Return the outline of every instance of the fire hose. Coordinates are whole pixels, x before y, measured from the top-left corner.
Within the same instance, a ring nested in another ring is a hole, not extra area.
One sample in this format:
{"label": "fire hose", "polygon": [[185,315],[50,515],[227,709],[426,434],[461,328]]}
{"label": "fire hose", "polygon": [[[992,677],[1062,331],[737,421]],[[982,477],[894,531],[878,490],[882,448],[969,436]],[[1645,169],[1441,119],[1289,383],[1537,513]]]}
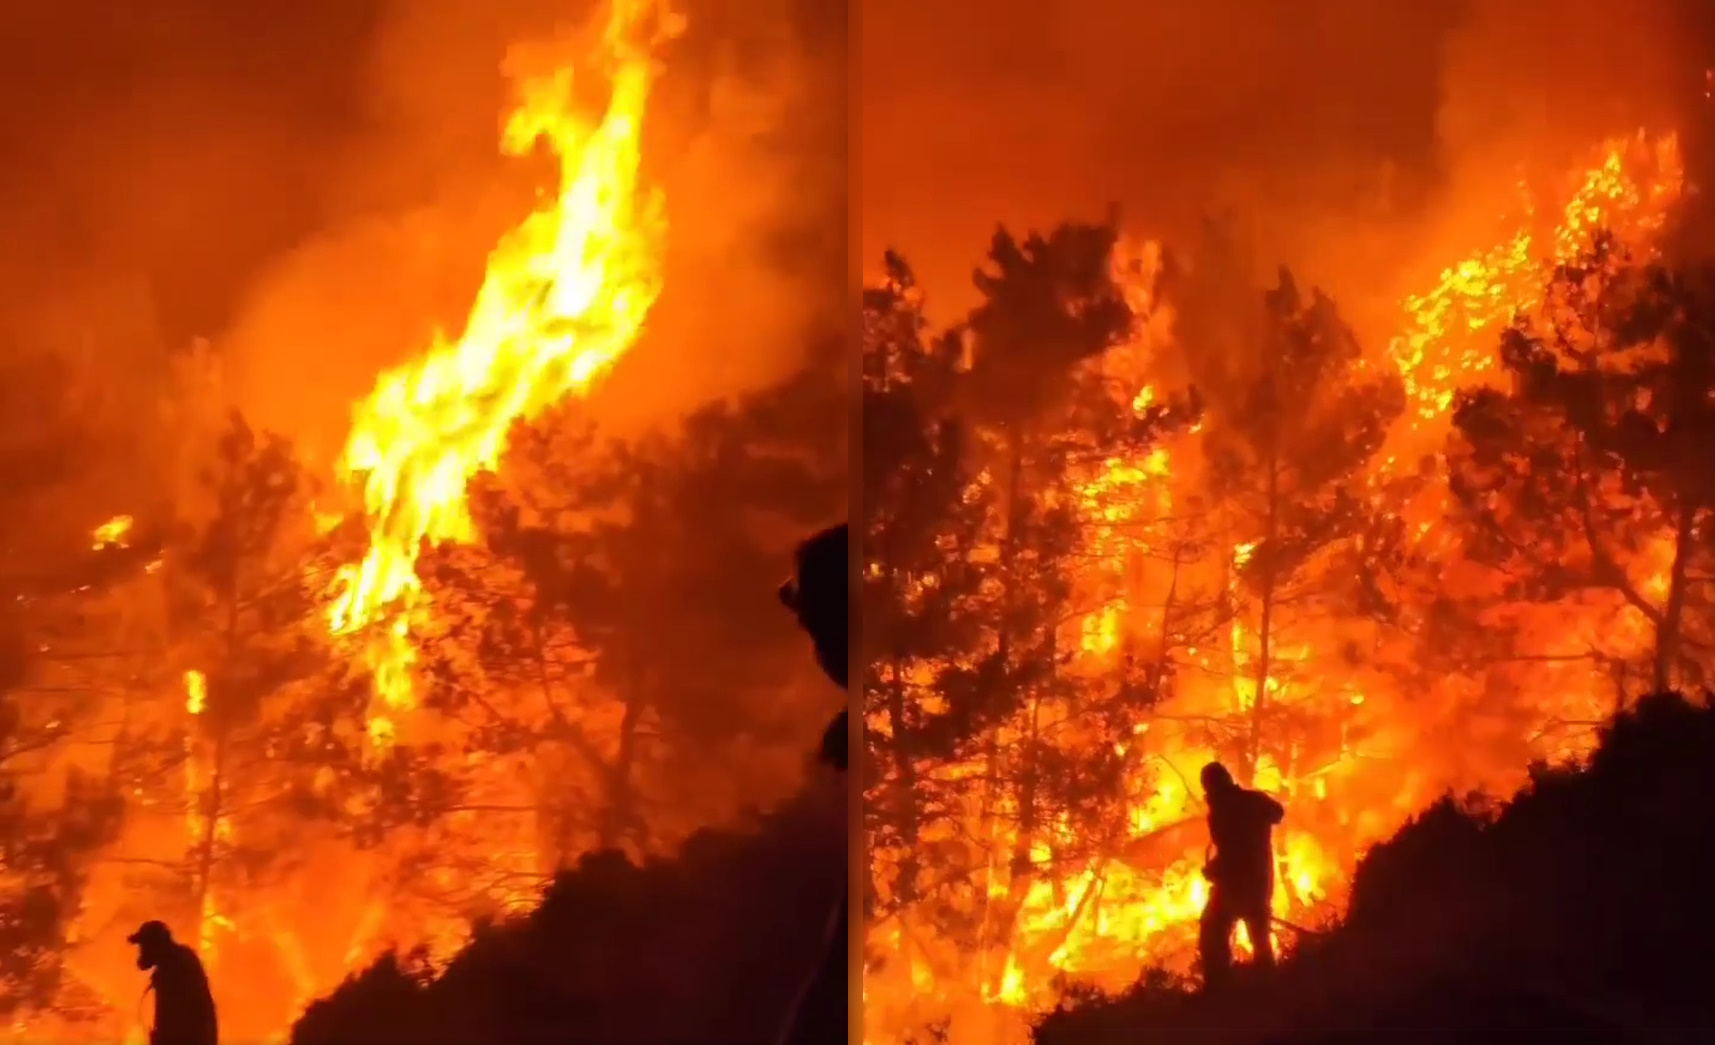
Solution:
{"label": "fire hose", "polygon": [[775,1039],[775,1045],[793,1045],[793,1035],[796,1030],[799,1016],[806,1000],[814,990],[828,963],[833,957],[835,948],[844,946],[846,941],[840,938],[840,926],[846,923],[846,908],[847,898],[843,897],[834,906],[822,936],[821,958],[796,991],[787,1009],[779,1031]]}
{"label": "fire hose", "polygon": [[1320,937],[1326,935],[1327,930],[1317,930],[1308,928],[1289,921],[1279,916],[1271,915],[1270,920],[1273,924],[1290,930],[1302,936],[1313,937]]}
{"label": "fire hose", "polygon": [[[143,1003],[154,989],[154,984],[152,979],[145,987],[136,1004],[134,1014],[139,1025],[144,1024],[143,1009]],[[154,1035],[152,1025],[149,1029],[149,1036],[152,1041]]]}
{"label": "fire hose", "polygon": [[[1270,918],[1271,923],[1280,927],[1288,929],[1302,936],[1309,937],[1318,937],[1326,935],[1326,930],[1313,930],[1271,913]],[[1206,845],[1202,871],[1204,878],[1212,882],[1210,875],[1210,870],[1213,865],[1213,844]]]}

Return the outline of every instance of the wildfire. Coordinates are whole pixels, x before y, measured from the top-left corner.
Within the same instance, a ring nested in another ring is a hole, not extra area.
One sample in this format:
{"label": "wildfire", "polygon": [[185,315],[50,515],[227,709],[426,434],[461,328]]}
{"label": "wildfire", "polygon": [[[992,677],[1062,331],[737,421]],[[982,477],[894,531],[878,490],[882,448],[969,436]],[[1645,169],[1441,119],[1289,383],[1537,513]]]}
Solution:
{"label": "wildfire", "polygon": [[92,550],[99,551],[114,548],[122,548],[128,546],[130,534],[135,523],[131,515],[118,515],[101,524],[92,531]]}
{"label": "wildfire", "polygon": [[[475,474],[498,467],[512,427],[589,390],[638,340],[662,290],[666,229],[663,197],[645,183],[641,171],[644,125],[659,72],[656,51],[683,26],[670,0],[608,0],[596,16],[589,64],[538,63],[541,52],[519,51],[507,59],[517,98],[501,132],[500,149],[507,157],[553,159],[556,178],[538,192],[532,210],[495,244],[460,333],[436,336],[410,361],[381,375],[353,412],[352,427],[338,464],[339,477],[360,497],[367,548],[336,573],[323,625],[373,678],[367,730],[377,746],[398,735],[413,705],[414,638],[430,609],[416,569],[423,543],[460,542],[473,536],[465,489]],[[400,889],[387,853],[366,880],[356,865],[343,897],[356,901],[299,925],[301,872],[349,858],[344,839],[294,827],[292,876],[265,885],[234,844],[270,849],[271,820],[247,819],[249,770],[238,771],[228,716],[208,717],[223,707],[225,672],[187,670],[159,687],[181,762],[169,777],[135,789],[140,804],[163,810],[169,832],[129,817],[124,843],[132,863],[177,868],[189,902],[170,911],[176,933],[198,944],[229,1022],[253,1034],[289,1000],[305,1004],[388,944],[428,942],[439,957],[468,939],[468,921],[436,911],[412,922],[417,939],[393,941]],[[436,866],[427,872],[435,888],[534,903],[540,869],[532,833],[521,842],[484,822],[480,832],[487,877],[457,882],[458,868]],[[130,1021],[134,968],[112,969],[103,951],[79,955],[78,986],[99,994],[113,1021]],[[109,866],[79,926],[92,939],[130,915],[131,880]],[[133,516],[118,515],[78,535],[96,552],[133,547],[138,538]],[[350,503],[312,505],[315,532],[325,536],[358,514]],[[55,1013],[40,1013],[18,1032],[47,1041]],[[265,759],[287,758],[270,737],[259,754]],[[271,727],[272,693],[254,712]],[[518,783],[511,773],[493,773],[497,789]],[[244,886],[245,914],[237,914],[235,881]],[[260,801],[290,801],[285,788]],[[302,567],[320,583],[318,563]],[[289,999],[269,978],[288,983]]]}
{"label": "wildfire", "polygon": [[1419,446],[1445,435],[1444,421],[1458,388],[1482,384],[1495,366],[1494,333],[1517,313],[1534,309],[1548,266],[1569,261],[1589,245],[1591,234],[1606,227],[1635,244],[1659,230],[1683,190],[1683,168],[1677,135],[1652,140],[1642,135],[1604,142],[1599,161],[1581,174],[1549,231],[1541,230],[1527,189],[1521,186],[1521,206],[1526,219],[1512,235],[1442,270],[1433,288],[1405,299],[1406,330],[1390,344],[1390,353],[1404,379],[1412,410],[1404,432]]}
{"label": "wildfire", "polygon": [[[998,910],[1016,900],[1010,931],[987,944],[946,941],[907,912],[876,926],[865,980],[866,1034],[871,1045],[893,1045],[927,1023],[949,1021],[949,1042],[990,1044],[1025,1040],[1024,1021],[1014,1015],[1054,1003],[1065,979],[1122,990],[1151,965],[1185,970],[1207,886],[1199,873],[1206,839],[1199,796],[1190,781],[1214,752],[1192,722],[1252,709],[1260,694],[1251,667],[1256,641],[1237,618],[1211,649],[1184,649],[1188,675],[1168,706],[1133,726],[1134,742],[1118,745],[1134,776],[1128,822],[1104,854],[1085,860],[1088,845],[1050,825],[1037,828],[1028,863],[1006,867],[1005,853],[1016,850],[1015,809],[973,808],[937,829],[920,829],[921,845],[957,849],[981,838],[991,853],[981,910],[965,915],[988,929]],[[1526,196],[1517,231],[1443,269],[1432,287],[1401,302],[1403,330],[1386,348],[1405,383],[1409,406],[1377,464],[1385,472],[1418,454],[1438,452],[1457,388],[1483,382],[1496,369],[1499,326],[1535,306],[1551,266],[1575,257],[1602,228],[1634,247],[1646,247],[1683,191],[1678,139],[1637,136],[1604,143],[1595,161],[1570,181],[1559,208],[1540,214]],[[1339,910],[1352,866],[1365,846],[1385,837],[1447,784],[1399,770],[1383,780],[1362,767],[1418,744],[1421,725],[1405,719],[1357,669],[1341,664],[1338,635],[1275,643],[1262,689],[1269,704],[1314,700],[1372,723],[1363,745],[1338,729],[1339,760],[1326,765],[1258,759],[1253,783],[1282,797],[1289,809],[1286,828],[1277,833],[1275,915],[1285,924],[1313,923]],[[1168,629],[1173,595],[1160,573],[1174,559],[1164,527],[1180,473],[1194,473],[1198,446],[1194,432],[1142,460],[1108,460],[1077,485],[1077,496],[1088,524],[1090,567],[1078,582],[1087,611],[1070,623],[1075,670],[1094,678],[1113,678],[1122,658]],[[1167,318],[1154,313],[1147,288],[1154,272],[1128,248],[1115,272],[1149,322],[1142,339],[1169,335]],[[1222,575],[1215,588],[1238,598],[1233,579],[1254,549],[1241,543],[1212,555]],[[1159,390],[1141,379],[1115,390],[1142,410],[1158,399]],[[1134,344],[1117,353],[1122,377],[1137,375]],[[983,766],[960,765],[938,771],[950,777],[982,774]],[[1031,721],[1030,730],[1075,729],[1073,721]],[[1027,727],[1008,725],[998,731],[1002,748]],[[1432,520],[1440,507],[1437,501],[1412,507]],[[1275,943],[1289,949],[1295,935],[1287,929]],[[886,869],[889,853],[872,857]]]}
{"label": "wildfire", "polygon": [[[222,841],[230,840],[231,824],[224,818],[211,815],[210,810],[220,807],[217,793],[210,802],[210,788],[218,790],[220,782],[211,772],[194,732],[186,738],[185,783],[185,799],[187,837],[193,850]],[[219,910],[214,890],[204,883],[200,890],[199,953],[207,964],[216,960],[218,932],[232,928],[232,923]],[[200,716],[207,707],[207,679],[203,672],[194,669],[184,672],[185,710],[192,717]]]}
{"label": "wildfire", "polygon": [[206,687],[206,679],[202,672],[194,670],[185,672],[184,681],[184,686],[186,694],[186,711],[193,716],[200,715],[205,708],[207,696]]}
{"label": "wildfire", "polygon": [[557,188],[496,246],[462,336],[453,342],[438,338],[423,356],[381,376],[373,392],[357,409],[342,461],[346,474],[361,481],[371,543],[362,561],[341,571],[329,620],[335,635],[362,633],[379,705],[372,709],[370,732],[380,742],[394,735],[393,714],[412,706],[412,626],[427,607],[415,566],[422,542],[461,541],[471,536],[465,486],[476,473],[497,466],[512,426],[573,395],[580,395],[635,342],[660,291],[665,224],[661,197],[639,186],[641,131],[656,73],[650,47],[677,23],[658,0],[614,0],[602,36],[611,91],[605,113],[593,124],[573,110],[573,71],[567,67],[520,84],[520,103],[506,124],[502,145],[507,154],[521,157],[540,145],[556,156],[561,170]]}

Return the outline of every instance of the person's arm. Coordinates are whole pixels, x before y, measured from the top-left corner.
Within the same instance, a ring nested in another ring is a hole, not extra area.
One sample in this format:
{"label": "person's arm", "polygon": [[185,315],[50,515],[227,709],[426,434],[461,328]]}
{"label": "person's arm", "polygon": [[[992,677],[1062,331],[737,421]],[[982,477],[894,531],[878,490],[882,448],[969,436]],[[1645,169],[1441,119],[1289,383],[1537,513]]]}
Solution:
{"label": "person's arm", "polygon": [[1257,791],[1258,807],[1265,819],[1270,826],[1278,825],[1284,818],[1284,806],[1271,796],[1261,791]]}

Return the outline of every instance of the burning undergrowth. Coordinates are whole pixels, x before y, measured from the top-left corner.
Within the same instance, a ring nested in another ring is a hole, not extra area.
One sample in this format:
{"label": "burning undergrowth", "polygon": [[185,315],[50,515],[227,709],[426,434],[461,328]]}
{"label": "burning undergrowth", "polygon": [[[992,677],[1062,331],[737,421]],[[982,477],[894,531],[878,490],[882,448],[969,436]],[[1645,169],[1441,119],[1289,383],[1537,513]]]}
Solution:
{"label": "burning undergrowth", "polygon": [[1600,746],[1577,767],[1533,767],[1529,781],[1503,804],[1481,795],[1440,800],[1369,851],[1353,873],[1349,907],[1339,926],[1301,942],[1275,976],[1246,983],[1234,994],[1199,994],[1159,976],[1118,998],[1064,1008],[1041,1021],[1034,1040],[1041,1045],[1132,1041],[1155,1032],[1206,1043],[1351,1041],[1406,1037],[1421,1041],[1513,1041],[1551,1029],[1593,1042],[1678,1037],[1666,1030],[1708,1023],[1707,961],[1693,943],[1712,915],[1696,871],[1711,828],[1700,794],[1708,785],[1714,718],[1706,700],[1691,702],[1670,693],[1644,697],[1604,727]]}
{"label": "burning undergrowth", "polygon": [[1603,143],[1563,181],[1526,185],[1492,236],[1401,303],[1394,337],[1362,344],[1331,298],[1259,263],[1234,227],[1218,222],[1180,250],[1127,239],[1111,226],[1068,226],[1022,240],[998,234],[976,283],[982,303],[959,328],[931,331],[909,266],[893,257],[865,298],[866,700],[870,737],[866,1035],[876,1045],[947,1036],[955,1043],[1016,1041],[1067,986],[1122,991],[1151,968],[1190,973],[1205,839],[1195,778],[1202,762],[1218,757],[1289,805],[1277,852],[1279,947],[1341,913],[1357,857],[1447,790],[1511,792],[1531,762],[1587,753],[1595,725],[1634,695],[1699,677],[1702,594],[1688,565],[1703,558],[1704,502],[1684,499],[1685,443],[1644,438],[1642,420],[1680,400],[1663,391],[1685,367],[1650,356],[1653,343],[1688,344],[1695,320],[1671,320],[1683,286],[1649,266],[1684,184],[1676,138],[1641,135]]}

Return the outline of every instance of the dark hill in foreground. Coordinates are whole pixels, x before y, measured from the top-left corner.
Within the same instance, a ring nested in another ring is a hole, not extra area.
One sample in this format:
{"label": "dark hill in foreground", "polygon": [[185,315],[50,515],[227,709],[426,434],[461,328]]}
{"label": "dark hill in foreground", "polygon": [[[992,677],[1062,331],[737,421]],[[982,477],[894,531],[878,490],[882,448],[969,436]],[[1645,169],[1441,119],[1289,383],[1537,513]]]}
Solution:
{"label": "dark hill in foreground", "polygon": [[1647,698],[1611,725],[1586,767],[1536,771],[1529,785],[1497,812],[1450,799],[1430,808],[1364,857],[1355,874],[1349,910],[1340,925],[1302,943],[1270,979],[1237,986],[1225,996],[1201,995],[1158,981],[1119,998],[1071,1003],[1038,1026],[1037,1045],[1114,1045],[1153,1041],[1242,1045],[1331,1045],[1362,1042],[1515,1042],[1554,1031],[1580,1042],[1663,1042],[1692,1040],[1715,1019],[1715,711],[1668,694]]}
{"label": "dark hill in foreground", "polygon": [[[597,853],[559,876],[531,916],[483,930],[432,983],[413,978],[394,957],[385,958],[309,1008],[292,1031],[292,1045],[413,1045],[546,1042],[657,1043],[768,1041],[776,1034],[798,988],[816,963],[828,914],[844,887],[843,805],[820,792],[769,815],[752,832],[708,831],[692,837],[675,857],[634,865],[615,853]],[[844,1024],[843,1005],[832,1025]]]}

